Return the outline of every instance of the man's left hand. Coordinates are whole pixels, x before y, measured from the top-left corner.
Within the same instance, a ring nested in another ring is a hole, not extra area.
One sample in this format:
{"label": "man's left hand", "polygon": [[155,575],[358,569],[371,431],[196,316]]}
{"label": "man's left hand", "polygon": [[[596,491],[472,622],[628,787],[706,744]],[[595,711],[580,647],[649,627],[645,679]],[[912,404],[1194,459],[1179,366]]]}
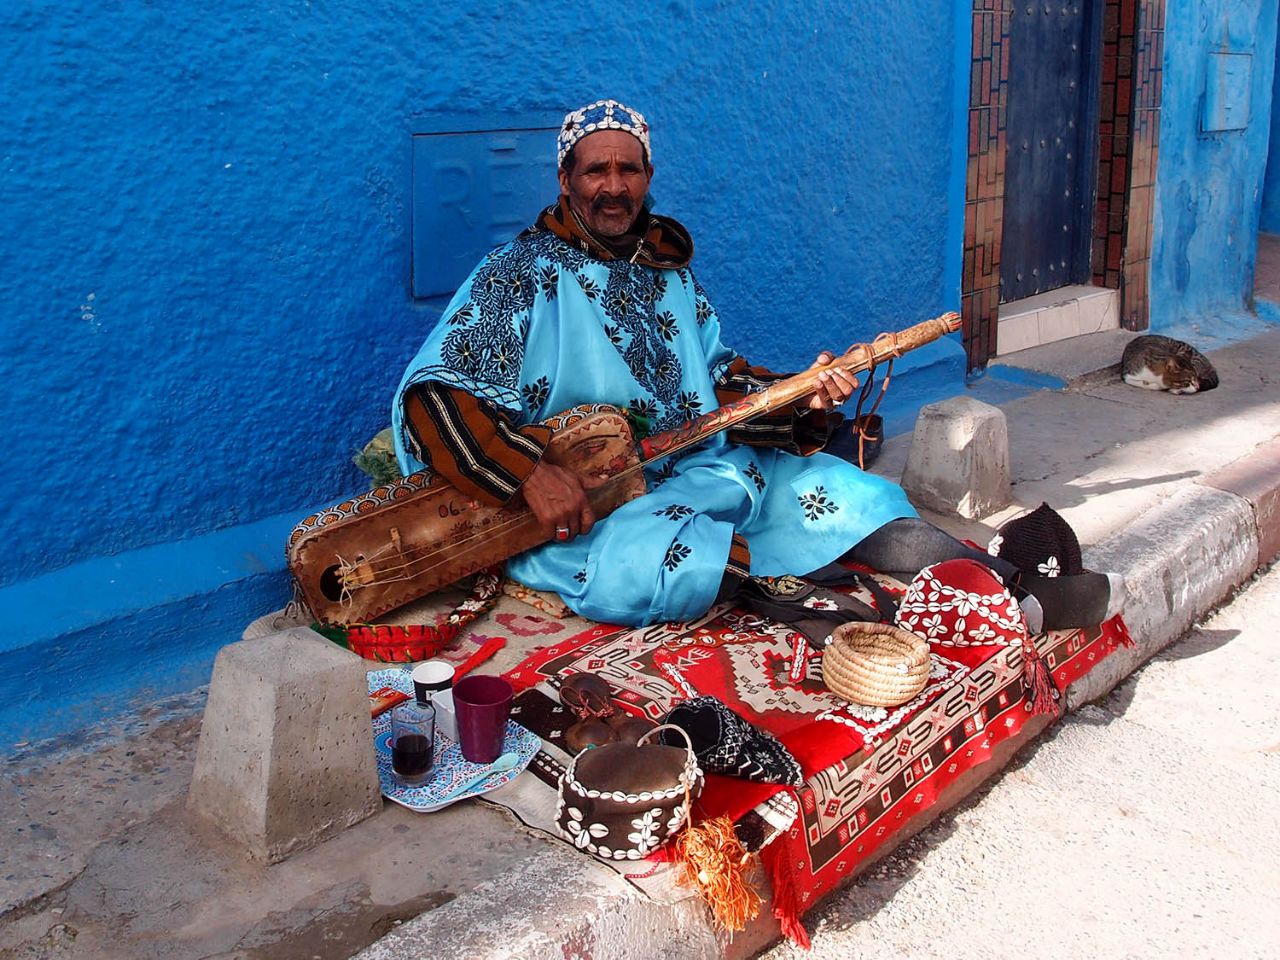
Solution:
{"label": "man's left hand", "polygon": [[[828,411],[848,400],[858,387],[859,383],[856,377],[839,369],[825,370],[820,374],[817,387],[806,401],[802,401],[798,405],[813,410]],[[810,370],[828,367],[836,357],[829,351],[823,351],[818,356]]]}

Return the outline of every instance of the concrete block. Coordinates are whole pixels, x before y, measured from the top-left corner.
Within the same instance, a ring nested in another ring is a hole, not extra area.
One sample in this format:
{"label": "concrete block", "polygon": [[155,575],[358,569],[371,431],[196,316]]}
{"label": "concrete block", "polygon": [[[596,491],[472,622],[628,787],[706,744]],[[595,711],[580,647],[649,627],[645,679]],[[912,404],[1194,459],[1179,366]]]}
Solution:
{"label": "concrete block", "polygon": [[257,861],[278,862],[295,850],[311,846],[378,811],[381,801],[368,707],[366,674],[363,661],[304,628],[295,628],[224,647],[217,656],[202,725],[188,807],[240,842]]}
{"label": "concrete block", "polygon": [[1258,565],[1258,540],[1251,504],[1236,495],[1192,484],[1140,516],[1132,525],[1083,554],[1084,565],[1091,570],[1120,572],[1124,577],[1129,596],[1122,615],[1136,646],[1115,651],[1069,688],[1066,694],[1068,710],[1100,698],[1131,673],[1185,633],[1255,571]]}
{"label": "concrete block", "polygon": [[960,395],[921,409],[901,482],[913,504],[941,514],[954,514],[969,520],[979,519],[1007,505],[1011,500],[1007,421],[1000,408]]}

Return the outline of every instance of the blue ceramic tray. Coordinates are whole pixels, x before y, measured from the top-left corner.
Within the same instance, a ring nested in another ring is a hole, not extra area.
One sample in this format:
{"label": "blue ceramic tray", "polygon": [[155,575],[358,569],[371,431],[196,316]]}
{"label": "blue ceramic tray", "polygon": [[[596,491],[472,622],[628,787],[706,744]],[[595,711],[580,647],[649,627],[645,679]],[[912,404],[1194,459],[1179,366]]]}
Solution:
{"label": "blue ceramic tray", "polygon": [[[392,772],[390,742],[390,710],[372,719],[379,777],[383,796],[417,812],[433,812],[467,798],[481,795],[509,782],[523,771],[542,745],[539,737],[513,721],[507,721],[502,752],[515,752],[520,759],[514,768],[497,773],[457,796],[449,797],[450,793],[465,781],[489,768],[489,765],[472,763],[464,759],[457,743],[444,735],[437,726],[435,734],[435,761],[429,781],[414,787],[400,784]],[[402,668],[389,668],[368,672],[369,692],[385,687],[390,687],[412,695],[413,689],[410,671]]]}

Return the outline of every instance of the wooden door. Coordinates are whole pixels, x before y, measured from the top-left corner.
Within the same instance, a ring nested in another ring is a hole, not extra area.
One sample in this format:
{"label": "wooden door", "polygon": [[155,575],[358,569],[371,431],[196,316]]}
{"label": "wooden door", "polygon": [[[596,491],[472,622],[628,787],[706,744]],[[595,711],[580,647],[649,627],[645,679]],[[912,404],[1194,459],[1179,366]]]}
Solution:
{"label": "wooden door", "polygon": [[1090,274],[1089,252],[1096,160],[1097,102],[1097,41],[1102,0],[1059,0],[1053,2],[1017,0],[1011,22],[1005,185],[1000,267],[1001,302],[1016,300],[1073,283],[1087,282]]}

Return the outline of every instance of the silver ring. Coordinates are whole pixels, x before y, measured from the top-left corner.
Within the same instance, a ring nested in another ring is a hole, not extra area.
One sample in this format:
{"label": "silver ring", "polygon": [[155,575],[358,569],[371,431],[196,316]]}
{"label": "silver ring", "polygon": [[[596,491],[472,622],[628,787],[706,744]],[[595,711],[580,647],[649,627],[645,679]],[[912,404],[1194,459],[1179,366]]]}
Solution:
{"label": "silver ring", "polygon": [[570,528],[563,526],[558,526],[555,531],[555,536],[558,541],[565,541],[569,539],[570,533]]}

